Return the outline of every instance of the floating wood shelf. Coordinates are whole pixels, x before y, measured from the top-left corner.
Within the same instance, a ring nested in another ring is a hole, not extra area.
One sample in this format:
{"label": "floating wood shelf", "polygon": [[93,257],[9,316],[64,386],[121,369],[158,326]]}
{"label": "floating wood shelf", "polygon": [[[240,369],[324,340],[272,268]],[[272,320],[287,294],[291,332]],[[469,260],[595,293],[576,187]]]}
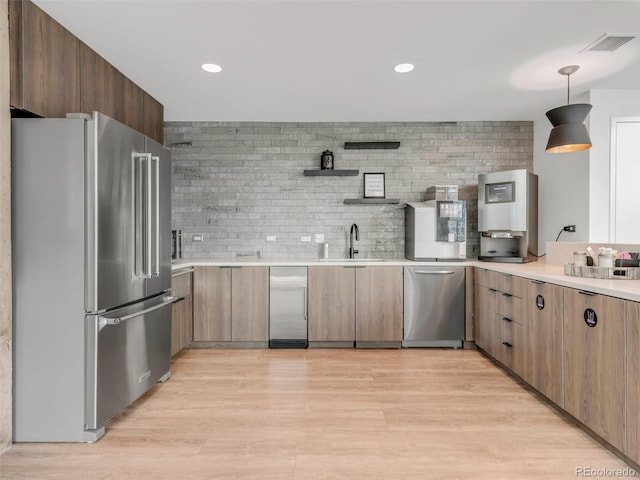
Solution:
{"label": "floating wood shelf", "polygon": [[344,149],[398,149],[400,145],[400,141],[372,141],[368,142],[345,142]]}
{"label": "floating wood shelf", "polygon": [[323,170],[319,169],[313,169],[311,170],[304,170],[304,175],[307,176],[355,176],[359,175],[359,170],[350,170],[342,169],[344,170],[336,169],[338,170],[327,169]]}
{"label": "floating wood shelf", "polygon": [[344,199],[344,204],[399,204],[401,199],[372,198],[361,198],[359,199]]}

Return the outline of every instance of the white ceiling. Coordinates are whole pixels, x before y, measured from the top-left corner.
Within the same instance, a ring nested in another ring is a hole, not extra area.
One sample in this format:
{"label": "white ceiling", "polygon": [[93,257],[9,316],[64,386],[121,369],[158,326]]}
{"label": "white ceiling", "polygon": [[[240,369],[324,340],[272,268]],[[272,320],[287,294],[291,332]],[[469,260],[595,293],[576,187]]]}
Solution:
{"label": "white ceiling", "polygon": [[[611,53],[579,52],[605,33],[640,33],[640,0],[626,1],[529,1],[511,0],[493,1],[293,0],[285,1],[205,0],[34,0],[38,5],[164,105],[166,121],[446,121],[533,120],[542,117],[547,109],[566,103],[566,78],[556,73],[559,67],[578,63],[582,68],[571,77],[571,99],[591,89],[640,89],[640,37]],[[206,61],[222,65],[224,71],[215,75],[204,73],[199,66]],[[393,65],[406,62],[415,63],[416,69],[407,75],[393,72]]]}

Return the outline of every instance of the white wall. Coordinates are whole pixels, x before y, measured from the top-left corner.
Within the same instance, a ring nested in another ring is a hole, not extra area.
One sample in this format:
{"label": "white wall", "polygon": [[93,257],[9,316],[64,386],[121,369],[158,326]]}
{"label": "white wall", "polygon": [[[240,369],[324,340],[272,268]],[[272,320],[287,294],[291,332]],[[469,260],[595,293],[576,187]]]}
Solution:
{"label": "white wall", "polygon": [[590,123],[590,134],[593,145],[589,152],[589,167],[590,171],[589,194],[589,240],[595,242],[609,242],[610,218],[610,153],[611,121],[612,117],[635,116],[640,116],[640,90],[592,90],[590,95],[593,108],[589,117]]}
{"label": "white wall", "polygon": [[[587,242],[589,233],[589,156],[588,151],[560,154],[545,153],[545,149],[552,126],[546,116],[543,116],[534,122],[534,146],[533,171],[539,178],[538,242],[540,254],[546,253],[546,242],[553,242],[562,228],[567,225],[576,225],[576,233],[563,232],[559,241],[572,242]],[[589,103],[588,95],[574,100],[574,103]]]}
{"label": "white wall", "polygon": [[554,241],[563,225],[576,224],[576,234],[563,233],[559,241],[576,242],[609,242],[610,208],[610,151],[611,121],[612,117],[640,116],[640,90],[592,90],[579,98],[572,99],[572,103],[591,103],[593,107],[585,123],[589,131],[593,146],[587,151],[563,154],[548,154],[544,151],[551,127],[546,117],[542,115],[534,124],[534,156],[533,165],[534,171],[539,177],[539,245],[544,246],[546,242]]}

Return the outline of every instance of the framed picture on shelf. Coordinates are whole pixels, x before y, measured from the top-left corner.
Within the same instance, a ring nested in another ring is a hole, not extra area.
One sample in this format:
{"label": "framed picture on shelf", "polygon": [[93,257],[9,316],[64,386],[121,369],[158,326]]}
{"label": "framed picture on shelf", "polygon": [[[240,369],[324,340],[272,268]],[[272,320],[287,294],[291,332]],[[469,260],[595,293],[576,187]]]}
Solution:
{"label": "framed picture on shelf", "polygon": [[385,198],[385,173],[364,173],[364,198]]}

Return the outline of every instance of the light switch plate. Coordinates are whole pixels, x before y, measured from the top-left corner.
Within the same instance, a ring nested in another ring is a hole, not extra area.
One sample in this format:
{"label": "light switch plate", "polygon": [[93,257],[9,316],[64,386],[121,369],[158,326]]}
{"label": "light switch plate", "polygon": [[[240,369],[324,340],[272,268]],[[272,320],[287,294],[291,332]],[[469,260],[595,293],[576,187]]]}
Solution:
{"label": "light switch plate", "polygon": [[274,235],[267,235],[266,238],[266,242],[276,242],[276,236]]}
{"label": "light switch plate", "polygon": [[199,234],[197,234],[192,236],[192,241],[195,242],[202,242],[203,240],[203,235]]}
{"label": "light switch plate", "polygon": [[324,238],[324,234],[320,233],[316,233],[315,235],[314,233],[314,242],[317,243],[322,243],[325,241]]}
{"label": "light switch plate", "polygon": [[301,236],[300,239],[301,242],[311,242],[311,236]]}

